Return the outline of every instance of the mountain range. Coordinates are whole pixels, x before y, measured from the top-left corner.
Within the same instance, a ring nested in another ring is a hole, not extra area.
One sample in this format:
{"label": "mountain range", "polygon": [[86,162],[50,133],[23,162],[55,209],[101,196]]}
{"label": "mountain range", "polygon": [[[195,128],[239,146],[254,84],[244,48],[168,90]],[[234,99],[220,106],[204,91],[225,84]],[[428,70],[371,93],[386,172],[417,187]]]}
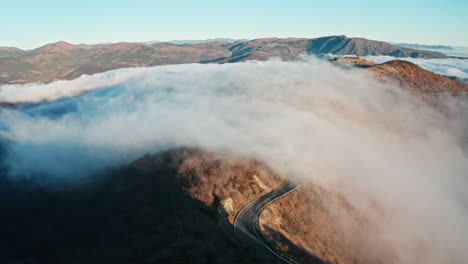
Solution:
{"label": "mountain range", "polygon": [[176,40],[164,41],[160,41],[156,40],[143,42],[143,43],[151,45],[153,44],[167,42],[167,43],[176,44],[197,44],[209,42],[219,41],[233,43],[231,42],[242,41],[246,41],[249,39],[242,39],[222,38],[213,38],[211,39],[189,40]]}
{"label": "mountain range", "polygon": [[284,60],[293,60],[304,54],[312,55],[327,54],[364,56],[371,55],[387,55],[397,57],[430,58],[449,58],[445,54],[435,51],[420,50],[402,47],[379,41],[370,40],[362,38],[350,38],[343,36],[330,36],[310,39],[304,38],[266,38],[250,40],[241,40],[233,42],[220,40],[197,43],[176,44],[165,42],[151,44],[143,43],[120,43],[89,45],[83,44],[75,45],[62,41],[50,44],[31,50],[23,50],[11,47],[0,47],[0,84],[30,83],[28,82],[47,83],[57,80],[67,80],[74,79],[84,74],[92,74],[125,67],[141,67],[171,64],[194,63],[229,63],[250,60],[265,60],[272,57],[278,57]]}

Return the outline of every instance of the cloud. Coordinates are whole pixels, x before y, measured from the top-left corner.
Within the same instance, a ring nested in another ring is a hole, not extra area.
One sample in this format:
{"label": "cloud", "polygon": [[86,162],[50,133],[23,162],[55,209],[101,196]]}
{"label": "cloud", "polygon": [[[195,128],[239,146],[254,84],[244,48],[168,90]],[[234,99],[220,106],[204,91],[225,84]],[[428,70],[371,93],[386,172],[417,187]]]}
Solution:
{"label": "cloud", "polygon": [[132,79],[145,74],[148,70],[148,68],[124,68],[103,73],[99,73],[91,76],[89,75],[83,75],[71,82],[64,80],[54,82],[47,84],[38,84],[32,83],[28,84],[6,85],[0,85],[0,102],[7,103],[36,102],[52,100],[63,97],[68,97],[76,95],[99,88],[112,86]]}
{"label": "cloud", "polygon": [[383,63],[392,60],[399,59],[409,61],[416,64],[421,67],[425,69],[442,75],[451,76],[455,76],[461,78],[468,78],[468,59],[457,59],[453,58],[443,59],[433,59],[411,58],[400,58],[389,56],[367,56],[364,58],[374,61],[378,63]]}
{"label": "cloud", "polygon": [[447,55],[451,56],[468,57],[468,47],[455,46],[433,45],[410,44],[398,43],[394,43],[388,42],[391,44],[393,44],[398,46],[410,48],[414,49],[425,50],[441,52]]}
{"label": "cloud", "polygon": [[[312,181],[326,188],[340,190],[351,203],[380,228],[369,236],[380,236],[395,248],[400,263],[467,263],[468,183],[467,179],[468,163],[466,138],[468,109],[463,102],[447,101],[451,111],[448,117],[433,109],[410,94],[375,82],[362,72],[341,70],[324,61],[309,58],[298,62],[271,61],[216,65],[193,64],[119,70],[51,84],[22,87],[3,87],[0,97],[8,101],[35,101],[75,95],[84,90],[89,92],[81,95],[38,104],[25,104],[19,110],[3,109],[0,115],[1,136],[9,142],[5,159],[12,175],[49,175],[56,178],[77,179],[109,166],[121,165],[148,153],[180,146],[199,147],[210,150],[255,157],[264,161],[281,174],[302,181]],[[382,209],[377,214],[374,203]]]}

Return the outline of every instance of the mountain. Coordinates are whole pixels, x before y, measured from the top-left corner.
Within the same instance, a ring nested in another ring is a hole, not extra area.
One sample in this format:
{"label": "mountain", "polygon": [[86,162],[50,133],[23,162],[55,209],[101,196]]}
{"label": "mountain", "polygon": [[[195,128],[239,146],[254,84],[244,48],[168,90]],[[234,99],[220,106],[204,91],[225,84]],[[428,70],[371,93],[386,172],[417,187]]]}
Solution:
{"label": "mountain", "polygon": [[324,54],[347,55],[365,56],[370,55],[385,55],[397,57],[430,58],[447,58],[448,56],[439,52],[410,49],[400,47],[379,41],[370,40],[362,38],[349,38],[345,36],[330,36],[313,39],[295,38],[272,38],[256,39],[249,41],[232,43],[228,48],[232,53],[230,57],[220,58],[207,62],[214,62],[218,63],[235,62],[255,59],[256,60],[264,60],[273,57],[279,57],[285,60],[290,60],[296,58],[302,54]]}
{"label": "mountain", "polygon": [[85,74],[92,74],[125,67],[142,67],[159,65],[189,63],[229,63],[250,60],[265,60],[272,57],[279,57],[285,60],[297,59],[301,54],[320,54],[355,55],[359,56],[372,55],[389,55],[399,57],[437,58],[446,58],[447,56],[439,52],[409,49],[378,41],[369,40],[361,38],[348,38],[344,36],[330,36],[315,39],[297,38],[267,38],[232,42],[220,41],[213,41],[194,44],[176,44],[165,42],[151,44],[139,43],[116,43],[101,45],[75,45],[62,41],[46,45],[39,48],[27,51],[11,48],[0,48],[0,72],[0,84],[26,83],[31,82],[48,83],[56,80],[73,79]]}

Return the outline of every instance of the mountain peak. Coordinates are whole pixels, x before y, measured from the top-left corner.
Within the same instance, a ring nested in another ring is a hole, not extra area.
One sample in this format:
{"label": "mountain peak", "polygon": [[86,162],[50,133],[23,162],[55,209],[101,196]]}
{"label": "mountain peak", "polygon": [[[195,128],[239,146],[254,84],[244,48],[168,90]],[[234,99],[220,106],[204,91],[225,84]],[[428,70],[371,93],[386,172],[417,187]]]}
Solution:
{"label": "mountain peak", "polygon": [[39,48],[38,49],[38,50],[47,51],[63,51],[77,49],[81,47],[64,41],[59,41],[53,43],[47,44]]}

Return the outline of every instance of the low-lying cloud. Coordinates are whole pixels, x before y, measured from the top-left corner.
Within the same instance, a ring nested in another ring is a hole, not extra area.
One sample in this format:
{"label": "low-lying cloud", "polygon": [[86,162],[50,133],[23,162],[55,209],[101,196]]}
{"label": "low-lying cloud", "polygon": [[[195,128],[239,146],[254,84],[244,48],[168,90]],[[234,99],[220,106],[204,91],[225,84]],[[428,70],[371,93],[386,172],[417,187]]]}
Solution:
{"label": "low-lying cloud", "polygon": [[4,158],[12,176],[25,175],[47,175],[60,178],[74,178],[87,175],[109,166],[125,164],[146,153],[182,146],[198,147],[212,151],[226,151],[263,160],[282,175],[316,183],[326,188],[338,188],[350,202],[379,227],[378,235],[393,246],[398,256],[398,263],[468,263],[468,231],[465,226],[468,221],[468,184],[467,180],[468,162],[466,143],[467,109],[462,102],[449,102],[454,116],[445,116],[411,95],[397,89],[377,83],[361,72],[341,70],[325,61],[307,59],[299,62],[272,61],[217,65],[202,65],[196,64],[120,70],[90,76],[73,81],[63,81],[47,85],[23,87],[3,87],[0,96],[5,101],[35,101],[77,94],[79,89],[89,91],[81,96],[52,101],[37,105],[24,105],[19,110],[5,109],[0,113],[1,136],[8,141],[8,154]]}
{"label": "low-lying cloud", "polygon": [[69,97],[73,96],[102,87],[107,87],[119,84],[140,76],[148,72],[148,68],[123,68],[93,75],[83,75],[72,81],[61,80],[47,84],[38,84],[34,83],[28,84],[6,85],[0,85],[0,102],[7,103],[36,102],[47,101],[63,97]]}

